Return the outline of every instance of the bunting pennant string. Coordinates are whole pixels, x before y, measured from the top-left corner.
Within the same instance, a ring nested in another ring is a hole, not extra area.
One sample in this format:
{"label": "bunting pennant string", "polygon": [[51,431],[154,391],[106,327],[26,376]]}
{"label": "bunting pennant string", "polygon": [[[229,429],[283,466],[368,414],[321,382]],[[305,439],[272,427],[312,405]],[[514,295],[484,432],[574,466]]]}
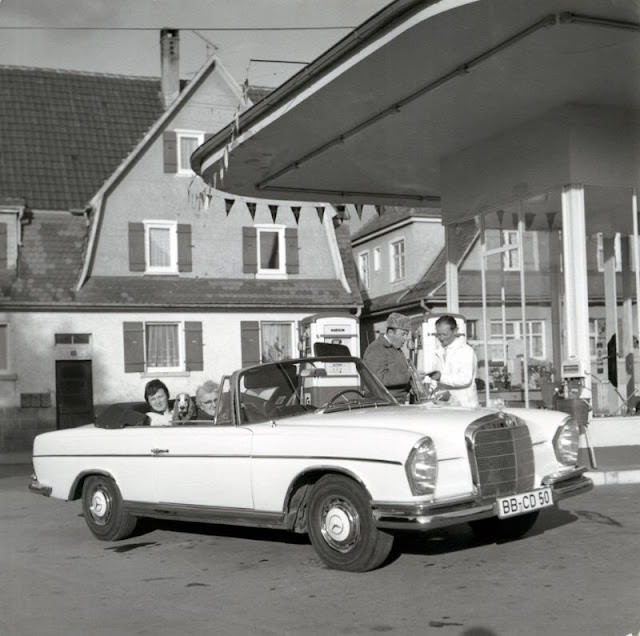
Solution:
{"label": "bunting pennant string", "polygon": [[502,228],[504,214],[504,210],[500,209],[498,211],[497,209],[496,215],[497,215],[500,228]]}
{"label": "bunting pennant string", "polygon": [[226,215],[228,216],[232,207],[234,203],[234,199],[229,199],[225,198],[225,207]]}
{"label": "bunting pennant string", "polygon": [[301,206],[292,206],[291,209],[293,215],[296,223],[297,224],[299,223],[299,219],[301,210]]}
{"label": "bunting pennant string", "polygon": [[556,215],[556,212],[546,212],[547,222],[549,230],[553,229],[553,227]]}
{"label": "bunting pennant string", "polygon": [[355,204],[355,210],[359,220],[361,220],[363,211],[363,204]]}
{"label": "bunting pennant string", "polygon": [[325,210],[324,206],[316,206],[316,210],[320,221],[322,223],[323,221]]}
{"label": "bunting pennant string", "polygon": [[525,220],[525,229],[528,230],[532,227],[535,217],[535,213],[531,212],[528,212],[524,214]]}
{"label": "bunting pennant string", "polygon": [[375,210],[379,217],[381,215],[382,211],[382,206],[378,205],[374,205]]}
{"label": "bunting pennant string", "polygon": [[276,205],[268,205],[269,208],[273,222],[275,223],[278,211],[278,206]]}
{"label": "bunting pennant string", "polygon": [[252,219],[253,220],[255,219],[256,207],[256,203],[254,202],[247,202],[246,204],[249,212]]}

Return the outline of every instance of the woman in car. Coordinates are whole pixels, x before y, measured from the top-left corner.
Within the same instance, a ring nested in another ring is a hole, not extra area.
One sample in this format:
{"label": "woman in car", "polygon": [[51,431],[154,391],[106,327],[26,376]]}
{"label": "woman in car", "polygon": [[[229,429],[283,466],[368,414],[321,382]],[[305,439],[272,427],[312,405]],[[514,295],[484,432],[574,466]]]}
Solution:
{"label": "woman in car", "polygon": [[167,426],[172,424],[172,412],[169,406],[169,391],[165,384],[159,379],[153,379],[148,382],[145,387],[144,396],[146,402],[151,410],[146,413],[150,421],[150,426]]}

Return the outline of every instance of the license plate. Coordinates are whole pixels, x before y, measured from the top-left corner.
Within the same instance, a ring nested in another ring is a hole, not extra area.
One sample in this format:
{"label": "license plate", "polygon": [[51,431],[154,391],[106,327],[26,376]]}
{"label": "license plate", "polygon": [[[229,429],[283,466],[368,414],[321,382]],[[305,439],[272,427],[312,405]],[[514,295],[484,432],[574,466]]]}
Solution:
{"label": "license plate", "polygon": [[552,489],[547,487],[541,489],[504,497],[497,498],[496,502],[499,518],[505,518],[525,514],[546,507],[553,505]]}

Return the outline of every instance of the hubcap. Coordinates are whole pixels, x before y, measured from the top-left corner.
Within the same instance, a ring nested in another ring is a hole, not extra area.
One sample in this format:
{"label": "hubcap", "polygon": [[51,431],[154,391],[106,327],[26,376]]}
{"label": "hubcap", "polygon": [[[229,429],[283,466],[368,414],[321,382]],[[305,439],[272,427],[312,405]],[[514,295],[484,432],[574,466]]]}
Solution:
{"label": "hubcap", "polygon": [[350,501],[340,498],[332,498],[325,501],[321,511],[321,533],[326,542],[334,549],[342,553],[346,553],[350,551],[358,541],[360,534],[360,521],[357,510],[353,506]]}
{"label": "hubcap", "polygon": [[92,494],[89,509],[92,517],[94,521],[100,524],[104,524],[109,516],[110,510],[110,497],[106,492],[100,489],[96,489]]}

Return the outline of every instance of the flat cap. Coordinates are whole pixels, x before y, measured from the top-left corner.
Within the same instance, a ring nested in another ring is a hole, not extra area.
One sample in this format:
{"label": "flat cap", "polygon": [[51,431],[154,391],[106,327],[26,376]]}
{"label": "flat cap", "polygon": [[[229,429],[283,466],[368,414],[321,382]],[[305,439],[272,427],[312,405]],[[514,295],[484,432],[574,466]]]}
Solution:
{"label": "flat cap", "polygon": [[407,331],[411,331],[411,323],[410,318],[398,312],[393,312],[388,316],[387,321],[387,328],[402,329]]}

